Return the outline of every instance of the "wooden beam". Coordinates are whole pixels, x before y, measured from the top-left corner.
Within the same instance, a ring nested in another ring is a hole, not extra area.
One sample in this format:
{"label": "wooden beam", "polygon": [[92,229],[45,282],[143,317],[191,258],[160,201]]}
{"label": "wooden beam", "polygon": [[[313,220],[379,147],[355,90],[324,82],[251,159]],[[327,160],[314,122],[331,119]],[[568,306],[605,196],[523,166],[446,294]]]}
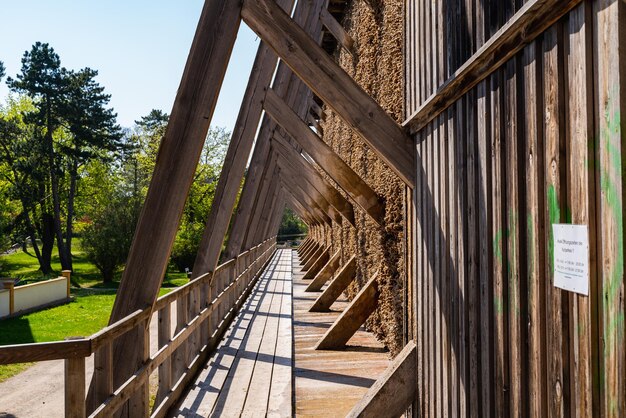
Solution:
{"label": "wooden beam", "polygon": [[[275,125],[268,117],[264,117],[261,126],[244,186],[234,218],[226,250],[226,258],[232,258],[239,254],[245,248],[245,238],[259,190],[262,177],[261,173],[264,168],[269,151],[269,139],[273,134]],[[273,83],[273,87],[281,97],[285,97],[290,103],[303,98],[292,94],[297,88],[296,78],[285,64],[281,62],[278,67]],[[294,21],[304,28],[310,33],[315,34],[317,30],[313,27],[310,15],[315,13],[321,0],[316,0],[312,2],[306,1],[297,3],[294,15]]]}
{"label": "wooden beam", "polygon": [[[261,117],[262,111],[262,100],[266,90],[270,85],[277,63],[278,59],[274,52],[262,41],[259,46],[237,120],[231,138],[211,207],[192,272],[194,278],[214,270],[218,263],[223,241],[226,234],[233,211]],[[278,0],[279,6],[286,10],[291,10],[294,0]]]}
{"label": "wooden beam", "polygon": [[341,256],[341,252],[337,251],[320,270],[315,276],[309,285],[305,290],[305,292],[312,292],[319,291],[328,280],[331,279],[333,275],[337,269],[340,265]]}
{"label": "wooden beam", "polygon": [[252,208],[251,211],[248,224],[244,232],[243,247],[239,250],[243,250],[251,248],[251,243],[254,232],[252,231],[256,231],[256,227],[259,223],[262,212],[262,208],[267,198],[270,187],[275,178],[275,172],[277,168],[275,156],[268,151],[269,158],[266,166],[263,172],[262,180],[253,201],[249,203]]}
{"label": "wooden beam", "polygon": [[338,184],[377,224],[382,226],[384,221],[384,206],[381,199],[356,173],[350,166],[346,163],[320,138],[312,131],[305,124],[271,88],[266,95],[264,106],[267,114],[286,130],[302,147]]}
{"label": "wooden beam", "polygon": [[307,179],[352,226],[356,227],[353,206],[336,188],[329,184],[327,180],[323,178],[319,172],[292,147],[286,145],[274,136],[273,140],[273,144],[276,150],[283,158],[278,160],[284,164],[288,164],[293,170],[300,171]]}
{"label": "wooden beam", "polygon": [[300,258],[300,265],[304,266],[307,262],[315,253],[319,251],[320,246],[316,241],[312,246],[308,248],[306,252],[304,252]]}
{"label": "wooden beam", "polygon": [[85,388],[86,379],[85,357],[71,357],[65,360],[65,417],[70,418],[82,418],[86,417]]}
{"label": "wooden beam", "polygon": [[308,280],[314,277],[319,271],[326,263],[329,259],[330,249],[322,245],[320,247],[321,251],[319,251],[312,256],[302,269],[307,271],[303,277],[303,278]]}
{"label": "wooden beam", "polygon": [[375,418],[383,416],[396,417],[402,416],[415,400],[417,388],[417,348],[414,341],[410,341],[395,358],[382,375],[348,414],[348,418]]}
{"label": "wooden beam", "polygon": [[268,179],[268,186],[267,193],[264,197],[264,202],[257,202],[263,204],[257,204],[257,209],[259,212],[258,222],[250,225],[250,229],[246,243],[246,248],[251,248],[264,240],[261,236],[270,220],[270,216],[277,199],[280,188],[280,183],[277,181],[280,176],[280,168],[276,164],[273,176]]}
{"label": "wooden beam", "polygon": [[344,29],[341,25],[328,10],[327,8],[323,8],[320,14],[320,19],[322,23],[328,30],[343,48],[353,56],[356,56],[357,54],[354,44],[354,40]]}
{"label": "wooden beam", "polygon": [[[205,3],[170,117],[165,135],[160,146],[154,171],[115,301],[109,322],[111,324],[137,311],[153,305],[158,295],[185,204],[210,124],[240,23],[241,3],[228,0],[216,0]],[[143,354],[136,349],[132,332],[117,339],[113,348],[113,360],[115,365],[114,382],[117,387],[124,382],[143,364]]]}
{"label": "wooden beam", "polygon": [[277,155],[277,163],[283,174],[282,178],[286,181],[290,182],[295,185],[301,190],[312,198],[323,211],[332,219],[337,223],[340,224],[342,220],[341,214],[331,205],[323,194],[313,186],[302,173],[302,171],[293,170],[290,166],[283,161],[281,156]]}
{"label": "wooden beam", "polygon": [[302,268],[303,271],[308,271],[309,269],[314,263],[326,250],[324,246],[320,243],[314,250],[307,255],[306,259],[303,260],[304,264]]}
{"label": "wooden beam", "polygon": [[376,273],[360,291],[349,305],[325,334],[315,347],[316,350],[329,349],[337,349],[343,347],[369,317],[377,309],[379,292],[376,282],[379,273]]}
{"label": "wooden beam", "polygon": [[431,121],[505,63],[583,0],[530,0],[524,4],[514,16],[497,32],[438,89],[436,93],[425,102],[403,124],[412,134],[421,130]]}
{"label": "wooden beam", "polygon": [[413,142],[403,130],[322,48],[283,11],[278,7],[274,0],[244,0],[242,11],[242,18],[259,36],[273,48],[280,57],[309,87],[319,97],[339,115],[403,181],[411,187],[415,185],[415,152]]}
{"label": "wooden beam", "polygon": [[299,187],[309,195],[313,197],[316,202],[336,223],[340,224],[342,219],[341,213],[334,208],[327,199],[325,194],[321,193],[308,179],[301,171],[294,170],[292,167],[279,156],[278,160],[278,164],[281,168],[281,172],[292,178],[294,182],[297,181]]}
{"label": "wooden beam", "polygon": [[301,189],[296,185],[283,177],[282,176],[280,180],[284,187],[290,191],[298,201],[312,209],[319,219],[320,219],[321,223],[325,223],[332,226],[332,220],[328,214],[309,196]]}
{"label": "wooden beam", "polygon": [[309,310],[309,312],[325,312],[329,311],[331,306],[355,278],[357,269],[356,256],[352,256],[341,269],[336,276],[314,303]]}

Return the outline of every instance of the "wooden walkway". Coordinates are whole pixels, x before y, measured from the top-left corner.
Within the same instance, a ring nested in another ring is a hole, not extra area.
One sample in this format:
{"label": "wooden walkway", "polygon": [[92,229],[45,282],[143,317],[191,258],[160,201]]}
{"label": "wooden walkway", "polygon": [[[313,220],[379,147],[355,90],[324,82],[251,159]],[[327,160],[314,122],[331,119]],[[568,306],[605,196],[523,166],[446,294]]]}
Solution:
{"label": "wooden walkway", "polygon": [[[260,417],[264,416],[279,417],[299,416],[336,417],[344,416],[362,396],[389,364],[389,355],[370,333],[360,330],[344,351],[317,351],[312,348],[338,315],[339,311],[310,314],[308,310],[318,293],[304,293],[308,281],[303,281],[296,253],[289,250],[278,250],[274,256],[217,350],[199,376],[174,415],[178,417]],[[339,300],[332,308],[342,309],[348,304],[345,300]]]}

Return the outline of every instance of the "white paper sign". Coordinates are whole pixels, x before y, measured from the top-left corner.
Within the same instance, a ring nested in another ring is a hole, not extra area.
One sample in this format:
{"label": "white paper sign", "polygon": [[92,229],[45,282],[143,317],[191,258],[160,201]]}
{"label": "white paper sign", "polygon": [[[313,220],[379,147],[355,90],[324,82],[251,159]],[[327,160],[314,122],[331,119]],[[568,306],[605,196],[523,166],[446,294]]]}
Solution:
{"label": "white paper sign", "polygon": [[585,295],[589,295],[589,250],[588,229],[586,225],[557,224],[553,224],[554,252],[554,286],[569,291],[579,293]]}

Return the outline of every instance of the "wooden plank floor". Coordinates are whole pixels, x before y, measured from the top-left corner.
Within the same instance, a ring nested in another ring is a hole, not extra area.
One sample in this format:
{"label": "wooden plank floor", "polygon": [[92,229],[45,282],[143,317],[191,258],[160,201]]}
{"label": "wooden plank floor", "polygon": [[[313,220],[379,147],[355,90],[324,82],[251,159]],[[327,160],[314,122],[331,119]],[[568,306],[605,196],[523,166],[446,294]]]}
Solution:
{"label": "wooden plank floor", "polygon": [[297,253],[293,252],[293,298],[295,365],[294,373],[295,381],[295,414],[300,417],[344,417],[361,398],[390,364],[389,354],[371,333],[366,332],[363,327],[349,340],[345,350],[313,350],[316,344],[348,304],[347,299],[342,296],[332,307],[332,311],[328,313],[311,313],[307,311],[321,292],[304,292],[311,280],[303,280]]}
{"label": "wooden plank floor", "polygon": [[302,280],[297,254],[289,250],[278,250],[274,256],[218,348],[173,415],[179,417],[205,417],[212,416],[235,417],[279,417],[296,416],[343,417],[382,373],[389,363],[389,356],[372,335],[361,330],[350,341],[347,349],[339,351],[316,351],[312,348],[347,304],[344,298],[333,306],[335,312],[311,314],[307,311],[318,293],[304,293],[308,281]]}

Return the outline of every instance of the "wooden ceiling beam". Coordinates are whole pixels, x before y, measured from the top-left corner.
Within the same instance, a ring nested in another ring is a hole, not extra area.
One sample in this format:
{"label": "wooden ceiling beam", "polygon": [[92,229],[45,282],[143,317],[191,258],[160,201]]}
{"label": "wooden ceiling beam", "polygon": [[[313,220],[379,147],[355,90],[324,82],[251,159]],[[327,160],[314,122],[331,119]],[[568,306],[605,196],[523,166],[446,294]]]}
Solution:
{"label": "wooden ceiling beam", "polygon": [[289,107],[273,90],[269,89],[265,97],[264,106],[266,113],[282,127],[327,173],[377,224],[382,226],[384,221],[384,207],[381,199],[350,166],[346,163],[293,112]]}
{"label": "wooden ceiling beam", "polygon": [[308,87],[340,116],[401,179],[413,189],[415,182],[415,148],[413,142],[397,122],[375,101],[303,30],[272,0],[243,0],[242,17],[249,27],[274,49],[279,56],[300,78]]}

